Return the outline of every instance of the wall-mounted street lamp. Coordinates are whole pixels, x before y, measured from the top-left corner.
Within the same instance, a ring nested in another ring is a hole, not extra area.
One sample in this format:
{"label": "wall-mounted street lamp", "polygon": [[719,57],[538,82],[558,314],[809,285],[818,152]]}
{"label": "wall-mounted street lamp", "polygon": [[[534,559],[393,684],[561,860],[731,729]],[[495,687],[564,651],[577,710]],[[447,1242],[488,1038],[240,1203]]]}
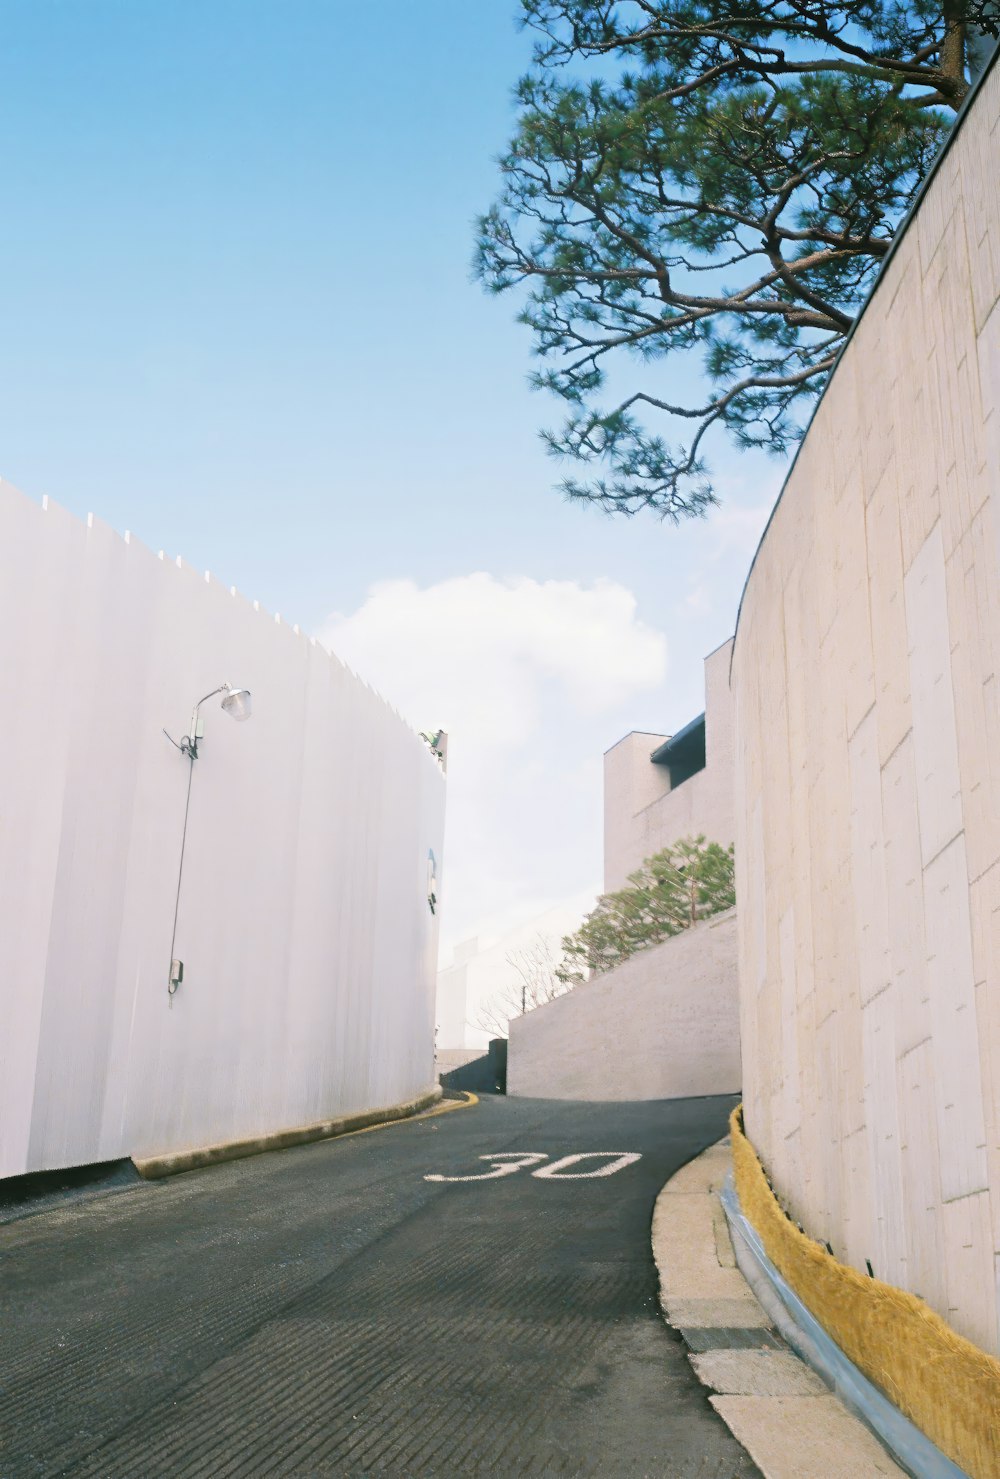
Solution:
{"label": "wall-mounted street lamp", "polygon": [[172,998],[183,979],[183,962],[174,957],[179,906],[194,763],[199,755],[199,742],[204,736],[204,721],[200,714],[201,705],[217,695],[222,693],[221,708],[237,721],[246,721],[251,715],[251,695],[248,689],[232,687],[229,683],[224,683],[199,700],[193,709],[189,733],[178,744],[164,728],[164,733],[171,742],[190,762],[175,903],[168,984],[168,993]]}

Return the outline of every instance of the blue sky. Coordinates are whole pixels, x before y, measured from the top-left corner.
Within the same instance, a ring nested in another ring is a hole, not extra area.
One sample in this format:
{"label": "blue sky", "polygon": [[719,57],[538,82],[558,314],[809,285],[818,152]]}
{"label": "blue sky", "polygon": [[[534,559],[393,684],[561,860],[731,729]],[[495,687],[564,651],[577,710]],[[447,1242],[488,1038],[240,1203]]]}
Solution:
{"label": "blue sky", "polygon": [[[531,52],[512,0],[389,0],[375,8],[330,0],[4,0],[0,10],[0,145],[5,207],[0,238],[0,477],[186,558],[334,644],[419,724],[449,722],[454,732],[445,936],[494,932],[600,884],[600,753],[627,729],[676,729],[701,707],[701,658],[731,632],[743,574],[781,472],[771,461],[725,456],[718,485],[726,504],[710,521],[675,530],[652,519],[616,520],[566,505],[552,489],[561,471],[543,452],[536,430],[560,419],[559,407],[528,389],[530,335],[514,321],[515,297],[490,299],[471,281],[472,221],[497,192],[495,161],[514,123],[510,90]],[[595,642],[591,693],[579,676],[580,650]],[[469,716],[469,692],[481,679],[483,699]]]}

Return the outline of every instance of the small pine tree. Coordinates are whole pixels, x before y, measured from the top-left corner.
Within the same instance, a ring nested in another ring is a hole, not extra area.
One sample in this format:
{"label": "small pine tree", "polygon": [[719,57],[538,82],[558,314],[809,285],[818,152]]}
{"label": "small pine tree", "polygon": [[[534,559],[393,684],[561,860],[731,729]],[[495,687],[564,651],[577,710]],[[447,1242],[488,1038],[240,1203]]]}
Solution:
{"label": "small pine tree", "polygon": [[629,876],[627,887],[602,896],[578,930],[562,939],[563,959],[554,973],[567,985],[577,985],[591,975],[606,972],[640,951],[682,931],[735,904],[734,851],[699,836],[678,842],[646,859],[641,868]]}

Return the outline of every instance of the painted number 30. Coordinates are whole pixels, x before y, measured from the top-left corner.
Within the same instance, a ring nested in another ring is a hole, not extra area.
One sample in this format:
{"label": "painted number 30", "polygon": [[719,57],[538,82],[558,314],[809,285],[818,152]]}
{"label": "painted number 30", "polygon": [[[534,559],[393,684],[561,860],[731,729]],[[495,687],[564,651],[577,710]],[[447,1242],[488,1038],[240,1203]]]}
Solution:
{"label": "painted number 30", "polygon": [[[482,1156],[478,1159],[492,1163],[492,1170],[477,1174],[462,1176],[447,1176],[440,1174],[427,1174],[424,1179],[431,1182],[465,1182],[495,1179],[511,1175],[522,1169],[536,1167],[530,1172],[534,1177],[542,1179],[590,1179],[610,1176],[641,1159],[640,1153],[594,1152],[569,1154],[549,1163],[547,1153],[500,1152]],[[582,1163],[595,1161],[603,1163],[586,1169],[574,1169]]]}

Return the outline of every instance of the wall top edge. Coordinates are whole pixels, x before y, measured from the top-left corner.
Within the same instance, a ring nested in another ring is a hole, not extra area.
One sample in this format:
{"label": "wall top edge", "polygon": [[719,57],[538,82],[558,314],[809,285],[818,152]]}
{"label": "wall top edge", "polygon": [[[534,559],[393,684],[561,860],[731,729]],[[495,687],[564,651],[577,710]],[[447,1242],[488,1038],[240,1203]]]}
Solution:
{"label": "wall top edge", "polygon": [[131,531],[120,532],[91,512],[83,520],[47,495],[38,501],[0,476],[0,493],[24,504],[41,516],[67,521],[87,536],[102,539],[113,538],[138,559],[148,558],[153,566],[173,569],[229,597],[269,624],[280,626],[293,641],[303,646],[307,656],[312,648],[320,652],[331,665],[344,672],[373,696],[420,746],[436,769],[441,769],[419,734],[392,703],[331,649],[312,635],[301,630],[298,624],[291,625],[277,613],[270,613],[259,602],[247,597],[234,585],[227,585],[208,571],[200,571],[179,556],[168,558],[163,550],[155,552]]}
{"label": "wall top edge", "polygon": [[735,640],[735,633],[734,633],[719,643],[705,655],[704,661],[706,664],[709,660],[728,646],[733,644]]}
{"label": "wall top edge", "polygon": [[678,745],[695,733],[700,728],[705,728],[706,712],[704,710],[676,731],[660,745],[654,749],[649,758],[652,763],[657,764],[666,763]]}
{"label": "wall top edge", "polygon": [[612,751],[616,749],[626,741],[634,736],[640,736],[652,739],[661,740],[669,737],[663,735],[659,732],[639,730],[630,730],[618,740],[616,741],[603,752],[605,756],[609,755]]}
{"label": "wall top edge", "polygon": [[743,609],[752,576],[776,515],[791,481],[800,455],[843,358],[874,299],[885,281],[887,270],[936,180],[937,175],[949,154],[981,92],[996,69],[1000,68],[1000,45],[994,49],[982,72],[971,85],[955,118],[951,129],[926,174],[910,207],[900,222],[889,250],[884,258],[877,275],[844,339],[828,377],[814,405],[802,437],[796,449],[749,566],[741,594],[732,641],[733,647],[730,659],[730,677]]}
{"label": "wall top edge", "polygon": [[734,924],[737,913],[737,905],[699,920],[696,924],[647,946],[608,970],[591,976],[559,996],[538,1004],[523,1016],[510,1019],[510,1031],[520,1030],[520,1024],[531,1019],[536,1013],[549,1014],[578,993],[586,995],[593,990],[598,991],[610,981],[616,981],[622,972],[626,974],[641,961],[669,955],[670,948],[704,937],[708,932]]}

